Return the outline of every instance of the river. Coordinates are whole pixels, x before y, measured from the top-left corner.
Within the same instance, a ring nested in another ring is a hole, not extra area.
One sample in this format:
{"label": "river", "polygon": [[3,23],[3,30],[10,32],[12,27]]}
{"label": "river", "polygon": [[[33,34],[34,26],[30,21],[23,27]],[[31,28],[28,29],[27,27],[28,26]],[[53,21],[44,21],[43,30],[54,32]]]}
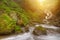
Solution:
{"label": "river", "polygon": [[[48,33],[49,34],[45,35],[36,36],[31,33],[32,32],[34,28],[30,28],[30,31],[26,33],[20,35],[20,34],[12,36],[2,39],[0,40],[60,40],[60,34],[56,32],[50,33],[52,32],[48,32]],[[41,25],[44,27],[48,28],[55,29],[55,30],[59,28],[58,27],[47,25]],[[37,24],[36,26],[38,26]]]}

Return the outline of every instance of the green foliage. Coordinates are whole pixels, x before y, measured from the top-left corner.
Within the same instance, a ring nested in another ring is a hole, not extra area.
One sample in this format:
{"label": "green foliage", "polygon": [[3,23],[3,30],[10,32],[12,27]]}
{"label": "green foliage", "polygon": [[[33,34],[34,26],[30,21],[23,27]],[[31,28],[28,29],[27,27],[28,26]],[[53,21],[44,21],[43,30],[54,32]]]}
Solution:
{"label": "green foliage", "polygon": [[[0,33],[5,33],[3,32],[7,33],[12,32],[14,30],[18,32],[21,32],[21,28],[15,23],[18,21],[16,21],[8,15],[13,13],[10,12],[15,11],[16,13],[17,14],[18,14],[20,18],[22,18],[24,26],[25,24],[26,26],[29,21],[28,16],[24,13],[27,13],[20,7],[19,7],[17,3],[16,3],[12,0],[0,0],[1,4],[0,2],[0,12],[2,9],[3,13],[4,14],[0,15],[0,31],[1,29]],[[5,30],[2,30],[3,29]]]}
{"label": "green foliage", "polygon": [[24,25],[27,25],[29,21],[29,19],[27,15],[21,14],[21,17],[24,23]]}
{"label": "green foliage", "polygon": [[0,17],[0,34],[6,34],[11,33],[14,29],[14,25],[16,24],[15,21],[6,14],[2,14]]}
{"label": "green foliage", "polygon": [[12,11],[8,8],[10,7],[8,7],[3,3],[1,4],[0,5],[0,10],[1,8],[4,12],[9,13]]}
{"label": "green foliage", "polygon": [[6,14],[2,14],[1,16],[0,14],[0,18],[1,22],[4,21],[8,23],[8,24],[12,22],[14,23],[14,20],[11,18]]}
{"label": "green foliage", "polygon": [[20,7],[12,0],[3,0],[1,1],[2,3],[0,7],[0,9],[2,9],[7,13],[11,13],[9,12],[14,11],[19,14],[19,15],[22,19],[24,23],[25,26],[28,22],[29,21],[27,15],[25,14],[26,12]]}
{"label": "green foliage", "polygon": [[21,30],[21,27],[17,25],[15,27],[15,31]]}
{"label": "green foliage", "polygon": [[35,28],[42,31],[46,31],[46,29],[41,26]]}
{"label": "green foliage", "polygon": [[15,28],[15,33],[22,33],[22,30],[20,26],[16,25]]}

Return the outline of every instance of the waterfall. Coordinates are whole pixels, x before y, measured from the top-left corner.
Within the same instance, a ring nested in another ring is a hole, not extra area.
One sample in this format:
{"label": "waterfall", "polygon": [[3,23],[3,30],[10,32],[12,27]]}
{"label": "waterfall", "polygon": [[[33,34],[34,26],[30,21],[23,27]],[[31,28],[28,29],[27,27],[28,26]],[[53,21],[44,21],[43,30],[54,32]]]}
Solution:
{"label": "waterfall", "polygon": [[45,19],[43,20],[47,25],[49,23],[48,18],[49,20],[52,16],[52,12],[49,10],[45,10],[44,12],[46,15]]}

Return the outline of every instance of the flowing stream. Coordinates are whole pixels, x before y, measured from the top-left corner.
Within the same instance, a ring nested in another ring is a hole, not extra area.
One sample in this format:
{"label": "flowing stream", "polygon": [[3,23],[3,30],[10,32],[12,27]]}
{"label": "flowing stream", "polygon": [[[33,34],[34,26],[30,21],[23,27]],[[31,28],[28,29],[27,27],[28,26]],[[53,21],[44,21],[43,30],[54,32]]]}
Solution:
{"label": "flowing stream", "polygon": [[[0,40],[60,40],[60,34],[58,33],[50,33],[49,31],[47,35],[43,35],[37,36],[33,35],[32,32],[34,29],[34,27],[32,27],[28,30],[31,30],[27,33],[25,33],[21,35],[19,35],[11,36]],[[43,24],[45,25],[41,24],[43,27],[47,28],[51,28],[56,30],[57,28],[58,30],[58,27],[47,25]],[[35,25],[38,26],[40,25]]]}

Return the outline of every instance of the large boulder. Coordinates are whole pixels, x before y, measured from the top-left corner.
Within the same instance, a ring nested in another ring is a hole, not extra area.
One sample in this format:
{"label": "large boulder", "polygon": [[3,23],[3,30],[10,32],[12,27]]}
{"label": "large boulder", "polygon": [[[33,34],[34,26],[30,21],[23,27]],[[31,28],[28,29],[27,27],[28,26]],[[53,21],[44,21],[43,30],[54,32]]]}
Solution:
{"label": "large boulder", "polygon": [[37,36],[42,35],[47,35],[47,33],[46,29],[40,26],[38,27],[36,27],[33,32],[34,35],[39,35]]}
{"label": "large boulder", "polygon": [[14,23],[13,19],[11,19],[7,14],[3,14],[1,15],[0,16],[0,34],[7,34],[12,33],[12,30],[13,32],[15,25],[15,21]]}

